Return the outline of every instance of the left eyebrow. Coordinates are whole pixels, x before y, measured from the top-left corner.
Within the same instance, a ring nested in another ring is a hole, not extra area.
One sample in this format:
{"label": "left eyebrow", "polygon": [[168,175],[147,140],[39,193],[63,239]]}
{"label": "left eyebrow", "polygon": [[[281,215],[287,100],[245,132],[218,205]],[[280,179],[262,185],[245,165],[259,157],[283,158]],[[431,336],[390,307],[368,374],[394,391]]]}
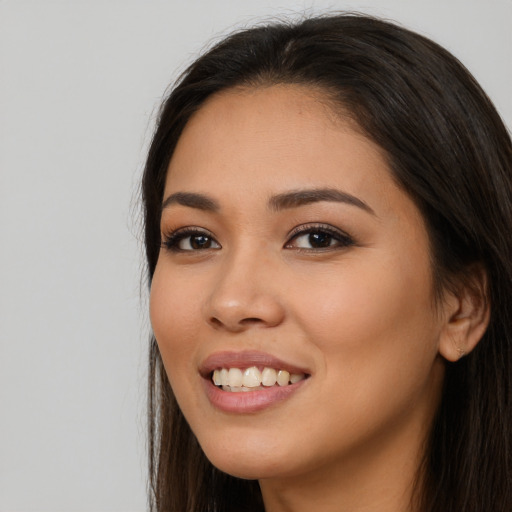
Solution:
{"label": "left eyebrow", "polygon": [[284,209],[294,208],[322,201],[333,202],[340,202],[357,207],[373,215],[376,215],[373,209],[363,201],[355,196],[337,189],[326,188],[320,189],[308,189],[292,191],[272,196],[269,200],[269,206],[271,210],[278,211]]}

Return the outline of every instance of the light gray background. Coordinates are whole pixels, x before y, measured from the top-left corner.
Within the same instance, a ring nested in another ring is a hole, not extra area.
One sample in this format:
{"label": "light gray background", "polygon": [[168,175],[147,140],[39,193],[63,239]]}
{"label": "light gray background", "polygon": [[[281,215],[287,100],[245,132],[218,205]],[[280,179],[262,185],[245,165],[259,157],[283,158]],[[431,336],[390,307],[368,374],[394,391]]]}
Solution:
{"label": "light gray background", "polygon": [[323,12],[326,8],[355,9],[392,18],[437,40],[457,55],[479,79],[510,127],[512,122],[512,0],[277,1],[189,1],[97,0],[82,1],[0,0],[0,369],[0,511],[26,512],[139,511],[145,510],[145,347],[148,323],[144,295],[140,302],[140,249],[137,221],[137,186],[156,108],[166,87],[209,40],[236,27],[278,14]]}

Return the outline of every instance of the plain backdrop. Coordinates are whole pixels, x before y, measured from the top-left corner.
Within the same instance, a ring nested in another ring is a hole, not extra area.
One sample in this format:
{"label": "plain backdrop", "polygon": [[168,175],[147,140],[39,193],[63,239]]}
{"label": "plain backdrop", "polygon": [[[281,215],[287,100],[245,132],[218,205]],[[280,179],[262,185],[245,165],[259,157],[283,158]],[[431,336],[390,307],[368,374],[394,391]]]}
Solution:
{"label": "plain backdrop", "polygon": [[357,10],[390,18],[437,40],[461,59],[485,88],[510,128],[512,124],[512,0],[387,0],[349,1],[189,0],[185,1],[103,0],[0,0],[0,512],[144,511],[146,507],[145,416],[146,348],[148,328],[146,290],[141,284],[141,252],[138,218],[138,183],[157,108],[167,86],[204,47],[235,28],[278,15],[282,17],[323,12],[328,9]]}

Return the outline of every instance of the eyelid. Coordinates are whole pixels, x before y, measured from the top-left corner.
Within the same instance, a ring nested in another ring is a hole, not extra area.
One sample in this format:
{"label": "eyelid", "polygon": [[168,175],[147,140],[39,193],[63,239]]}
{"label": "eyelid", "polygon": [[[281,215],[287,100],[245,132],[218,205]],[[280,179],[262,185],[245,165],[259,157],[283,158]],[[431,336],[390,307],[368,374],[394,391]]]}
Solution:
{"label": "eyelid", "polygon": [[297,226],[287,236],[287,241],[284,247],[292,249],[291,242],[301,236],[317,232],[324,232],[330,234],[334,239],[339,241],[341,245],[337,245],[324,248],[313,248],[309,249],[305,248],[296,248],[294,249],[309,252],[314,252],[334,250],[355,245],[356,243],[355,239],[349,234],[342,230],[329,224],[319,223],[314,223]]}
{"label": "eyelid", "polygon": [[[217,250],[222,247],[216,239],[212,232],[205,228],[197,226],[186,226],[171,230],[162,232],[161,238],[162,240],[161,247],[170,251],[176,252],[187,253],[198,252],[210,250]],[[214,247],[202,249],[181,249],[177,246],[180,242],[188,237],[194,235],[204,235],[211,239],[218,247]]]}
{"label": "eyelid", "polygon": [[[344,231],[332,225],[323,223],[312,223],[298,226],[291,230],[287,236],[287,241],[284,246],[285,249],[293,249],[306,252],[319,252],[339,249],[355,245],[355,241],[353,237]],[[199,252],[211,250],[217,250],[222,248],[221,244],[217,241],[213,233],[207,229],[197,226],[186,226],[162,232],[161,239],[162,237],[161,247],[170,251],[177,252]],[[315,248],[293,247],[292,242],[301,236],[318,232],[328,233],[338,244],[322,248]],[[182,240],[194,235],[203,235],[209,238],[217,246],[201,249],[183,249],[179,248],[179,244]]]}

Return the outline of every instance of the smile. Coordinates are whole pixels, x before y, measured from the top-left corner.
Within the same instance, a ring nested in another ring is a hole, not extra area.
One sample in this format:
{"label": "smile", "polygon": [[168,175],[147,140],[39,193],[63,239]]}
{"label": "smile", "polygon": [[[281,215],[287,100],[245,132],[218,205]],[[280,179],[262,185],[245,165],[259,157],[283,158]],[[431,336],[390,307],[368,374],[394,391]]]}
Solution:
{"label": "smile", "polygon": [[310,379],[310,372],[303,368],[258,351],[243,351],[241,352],[220,352],[210,355],[199,368],[199,372],[202,377],[203,388],[209,401],[213,407],[227,413],[244,414],[255,413],[274,406],[288,399],[298,392]]}
{"label": "smile", "polygon": [[286,370],[279,370],[269,367],[265,367],[261,369],[255,366],[244,369],[236,368],[224,368],[214,370],[212,374],[212,380],[215,386],[221,387],[223,391],[236,392],[244,392],[260,390],[277,385],[282,387],[294,384],[306,378],[305,373],[291,373]]}

